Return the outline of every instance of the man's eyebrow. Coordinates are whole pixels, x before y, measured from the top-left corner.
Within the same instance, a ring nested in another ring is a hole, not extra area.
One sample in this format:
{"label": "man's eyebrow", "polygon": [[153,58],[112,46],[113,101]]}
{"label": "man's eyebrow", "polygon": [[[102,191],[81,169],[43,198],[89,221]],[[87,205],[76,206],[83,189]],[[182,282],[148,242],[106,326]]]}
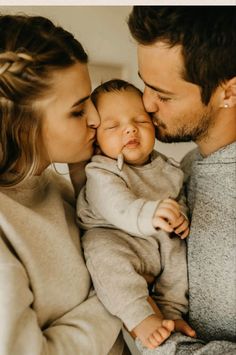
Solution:
{"label": "man's eyebrow", "polygon": [[80,99],[73,104],[72,107],[73,109],[74,107],[79,105],[85,101],[90,98],[90,95],[89,95],[85,97],[81,99]]}
{"label": "man's eyebrow", "polygon": [[145,86],[146,86],[150,88],[155,91],[165,94],[170,95],[174,95],[174,93],[157,87],[155,87],[145,82],[141,76],[140,72],[138,72],[138,75],[143,82],[144,82]]}

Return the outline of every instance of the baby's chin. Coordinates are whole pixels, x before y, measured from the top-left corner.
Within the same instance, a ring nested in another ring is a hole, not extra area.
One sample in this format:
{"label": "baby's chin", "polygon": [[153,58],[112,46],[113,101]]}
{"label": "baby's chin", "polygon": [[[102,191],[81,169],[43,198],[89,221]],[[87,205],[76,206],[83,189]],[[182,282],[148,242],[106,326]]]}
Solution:
{"label": "baby's chin", "polygon": [[137,154],[133,151],[132,154],[130,151],[128,155],[128,153],[122,152],[116,155],[106,154],[103,150],[103,153],[100,149],[100,152],[97,154],[103,155],[111,159],[116,160],[121,164],[126,163],[133,166],[141,166],[149,162],[150,158],[150,152],[149,154],[145,156]]}
{"label": "baby's chin", "polygon": [[132,158],[125,156],[124,157],[124,162],[130,165],[137,166],[141,166],[147,163],[148,163],[149,159],[149,155],[145,157]]}

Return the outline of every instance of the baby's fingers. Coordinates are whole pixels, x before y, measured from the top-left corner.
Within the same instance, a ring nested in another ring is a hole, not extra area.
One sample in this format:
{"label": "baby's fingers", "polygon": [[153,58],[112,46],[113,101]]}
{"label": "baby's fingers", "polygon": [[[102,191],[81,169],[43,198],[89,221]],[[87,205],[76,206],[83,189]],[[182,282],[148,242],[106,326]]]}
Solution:
{"label": "baby's fingers", "polygon": [[175,222],[173,225],[172,225],[175,230],[176,231],[181,232],[185,230],[189,225],[189,221],[187,220],[185,216],[181,215]]}
{"label": "baby's fingers", "polygon": [[182,239],[186,238],[188,236],[189,232],[189,223],[185,218],[184,221],[181,225],[176,228],[174,228],[174,230],[175,234],[179,235],[181,238]]}
{"label": "baby's fingers", "polygon": [[185,239],[189,234],[189,228],[187,228],[184,232],[180,233],[180,239]]}
{"label": "baby's fingers", "polygon": [[160,205],[157,209],[155,213],[155,217],[160,217],[166,220],[173,226],[175,223],[175,222],[179,217],[179,212],[176,211],[167,207],[165,207],[162,205]]}
{"label": "baby's fingers", "polygon": [[155,216],[152,221],[152,222],[154,228],[159,228],[169,233],[173,232],[173,228],[171,226],[168,222],[167,220],[166,220],[161,217]]}
{"label": "baby's fingers", "polygon": [[162,211],[164,209],[170,211],[171,211],[172,214],[174,219],[175,219],[179,218],[180,214],[180,208],[179,204],[175,201],[170,199],[165,199],[167,200],[163,200],[159,205],[157,209],[157,211]]}

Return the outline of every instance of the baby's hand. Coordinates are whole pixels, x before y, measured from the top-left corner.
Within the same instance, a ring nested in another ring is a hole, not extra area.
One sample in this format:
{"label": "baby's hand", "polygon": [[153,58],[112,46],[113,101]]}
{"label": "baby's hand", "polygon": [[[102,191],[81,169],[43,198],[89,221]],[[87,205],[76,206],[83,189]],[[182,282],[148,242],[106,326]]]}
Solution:
{"label": "baby's hand", "polygon": [[180,210],[180,206],[175,200],[169,199],[164,199],[159,205],[153,217],[152,222],[154,228],[159,228],[169,233],[173,232],[179,235],[182,239],[186,238],[189,232],[189,222],[181,212]]}
{"label": "baby's hand", "polygon": [[189,234],[189,222],[184,215],[180,212],[180,217],[176,220],[175,224],[172,225],[174,230],[174,233],[178,235],[181,239],[185,239]]}

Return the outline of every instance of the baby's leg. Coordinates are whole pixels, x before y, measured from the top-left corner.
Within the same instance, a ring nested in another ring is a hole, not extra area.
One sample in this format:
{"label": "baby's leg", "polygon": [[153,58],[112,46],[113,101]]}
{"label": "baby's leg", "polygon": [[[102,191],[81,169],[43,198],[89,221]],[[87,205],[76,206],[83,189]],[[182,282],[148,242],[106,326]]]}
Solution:
{"label": "baby's leg", "polygon": [[115,315],[121,319],[129,331],[130,331],[143,320],[149,316],[155,313],[151,306],[147,301],[148,293],[147,282],[140,274],[142,265],[139,257],[136,251],[138,247],[135,243],[139,243],[139,239],[130,236],[120,231],[109,229],[98,228],[86,232],[82,239],[87,266],[91,275],[96,292],[98,297],[111,314]]}
{"label": "baby's leg", "polygon": [[[196,333],[189,325],[185,320],[181,319],[177,319],[173,321],[175,325],[174,329],[176,332],[180,332],[183,334],[187,336],[196,338]],[[152,307],[156,314],[159,318],[163,319],[163,316],[160,310],[155,302],[152,297],[148,296],[148,301]],[[145,278],[147,282],[152,284],[154,282],[155,278],[150,275],[143,275]]]}

